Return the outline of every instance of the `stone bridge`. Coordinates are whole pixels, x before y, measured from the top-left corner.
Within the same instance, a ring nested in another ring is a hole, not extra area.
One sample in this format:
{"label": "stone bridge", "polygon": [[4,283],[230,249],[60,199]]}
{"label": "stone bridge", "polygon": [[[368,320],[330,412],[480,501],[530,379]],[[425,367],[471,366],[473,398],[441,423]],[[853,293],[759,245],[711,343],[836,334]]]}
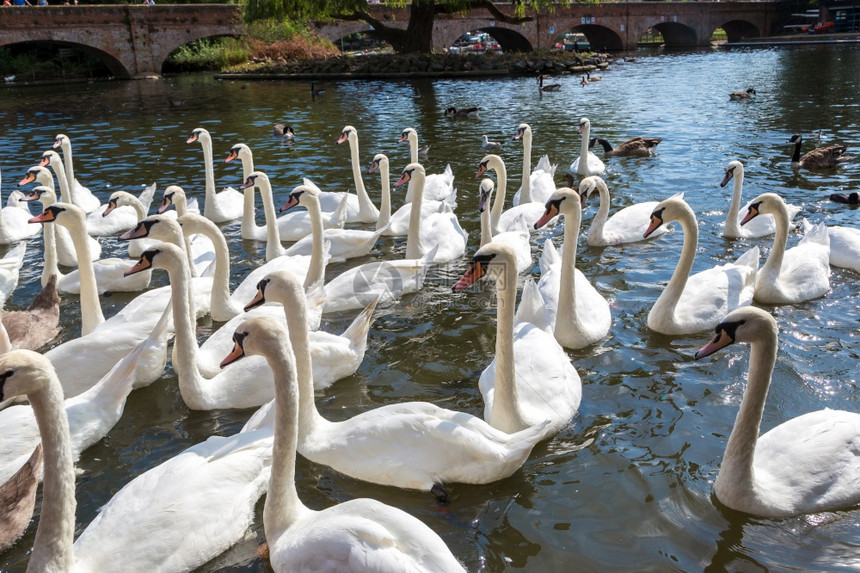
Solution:
{"label": "stone bridge", "polygon": [[78,5],[15,7],[0,7],[0,46],[30,42],[49,43],[76,49],[93,55],[105,63],[115,77],[136,78],[155,77],[160,75],[163,63],[170,53],[181,46],[200,38],[240,35],[242,28],[238,6],[219,4],[193,4],[189,5],[113,5],[91,6]]}
{"label": "stone bridge", "polygon": [[[649,27],[661,32],[667,47],[686,47],[707,46],[714,31],[718,28],[725,29],[729,42],[776,34],[785,20],[785,2],[762,1],[758,2],[629,2],[572,4],[568,8],[559,7],[553,12],[528,11],[531,21],[516,26],[495,21],[485,9],[477,9],[461,14],[437,16],[433,30],[433,50],[439,53],[451,46],[462,34],[475,30],[488,33],[499,43],[503,51],[549,50],[568,29],[584,33],[593,49],[604,51],[633,50]],[[372,31],[366,23],[335,21],[313,24],[318,33],[334,42],[353,33]],[[376,18],[393,27],[406,28],[409,18],[409,8],[396,9],[376,4],[371,10]],[[512,6],[499,5],[503,11],[513,14]]]}

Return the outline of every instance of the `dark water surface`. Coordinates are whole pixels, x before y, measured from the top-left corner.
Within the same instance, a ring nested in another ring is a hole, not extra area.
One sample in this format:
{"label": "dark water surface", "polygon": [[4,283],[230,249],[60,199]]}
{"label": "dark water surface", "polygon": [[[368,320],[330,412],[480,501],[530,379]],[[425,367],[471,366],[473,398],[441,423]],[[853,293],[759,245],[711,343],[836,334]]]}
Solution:
{"label": "dark water surface", "polygon": [[[829,193],[860,190],[860,158],[826,174],[791,170],[789,135],[823,129],[828,143],[843,143],[860,155],[860,48],[848,46],[637,54],[636,60],[614,64],[598,82],[582,87],[577,76],[560,77],[561,92],[539,95],[534,79],[327,82],[325,95],[312,100],[308,83],[217,81],[203,75],[152,81],[0,88],[0,137],[3,199],[60,132],[71,136],[78,179],[105,199],[115,189],[139,192],[144,184],[158,182],[157,202],[167,184],[181,184],[189,195],[204,198],[201,146],[184,143],[193,128],[203,125],[212,133],[217,188],[241,184],[241,166],[222,163],[230,146],[242,141],[252,148],[257,166],[271,177],[279,206],[304,176],[328,190],[353,189],[348,147],[334,144],[344,124],[358,128],[363,168],[378,151],[390,156],[393,179],[408,161],[408,145],[395,143],[404,127],[416,127],[422,144],[432,144],[425,166],[433,174],[450,164],[456,176],[459,220],[470,233],[467,258],[431,272],[424,290],[376,313],[364,362],[356,376],[339,381],[318,397],[323,416],[340,420],[380,404],[424,399],[481,416],[483,407],[476,380],[494,353],[495,319],[493,292],[450,294],[450,287],[479,243],[476,168],[482,156],[481,134],[505,143],[501,154],[508,167],[510,198],[522,179],[522,146],[510,140],[520,122],[529,122],[534,132],[533,166],[544,153],[559,165],[557,181],[579,153],[578,119],[589,116],[593,134],[615,143],[640,135],[664,138],[654,159],[607,159],[615,207],[683,192],[699,220],[699,246],[693,272],[736,258],[754,244],[769,252],[772,238],[730,241],[719,236],[732,189],[718,187],[728,162],[737,159],[746,165],[745,201],[766,190],[779,193],[812,221],[857,226],[858,211],[828,201]],[[593,248],[581,241],[577,264],[611,303],[614,325],[605,341],[569,354],[584,382],[582,406],[571,427],[536,448],[523,469],[508,479],[484,486],[450,485],[453,503],[440,509],[427,494],[364,484],[299,458],[299,493],[308,507],[321,508],[356,497],[372,497],[410,512],[436,530],[470,571],[834,571],[860,568],[860,514],[855,510],[777,520],[753,518],[722,508],[711,491],[742,395],[749,348],[740,344],[699,362],[691,358],[710,333],[671,338],[648,331],[646,316],[678,262],[682,237],[678,230],[655,240],[621,247]],[[857,273],[833,268],[831,292],[823,299],[771,309],[780,324],[780,350],[761,430],[824,407],[858,411],[860,296]],[[78,530],[83,530],[104,503],[131,478],[211,435],[236,433],[252,411],[194,412],[183,405],[170,364],[159,381],[130,395],[123,417],[105,440],[85,452],[77,466]],[[269,566],[253,554],[262,535],[262,501],[249,539],[204,571],[267,571]],[[238,224],[224,227],[231,250],[235,284],[264,259],[264,245],[240,239]],[[26,307],[38,289],[42,239],[31,240],[20,283],[6,308]],[[23,540],[0,557],[2,571],[24,571],[36,521]],[[77,335],[80,314],[76,296],[64,295],[62,314],[67,339]],[[442,116],[444,108],[482,106],[481,119],[454,122]],[[297,141],[287,146],[270,134],[273,122],[294,125]],[[372,257],[403,253],[406,241],[384,239]],[[759,93],[752,103],[729,102],[727,93],[752,87]],[[324,318],[324,330],[341,332],[353,314]],[[102,298],[109,317],[129,296]],[[548,235],[560,240],[562,227],[533,236],[534,252]],[[365,175],[367,189],[378,204],[379,178]],[[124,246],[105,237],[104,252],[122,255]],[[359,261],[329,266],[328,279]],[[200,341],[213,329],[207,318],[198,325]],[[594,201],[583,216],[586,226],[597,209]],[[162,285],[167,277],[159,270],[152,281]]]}

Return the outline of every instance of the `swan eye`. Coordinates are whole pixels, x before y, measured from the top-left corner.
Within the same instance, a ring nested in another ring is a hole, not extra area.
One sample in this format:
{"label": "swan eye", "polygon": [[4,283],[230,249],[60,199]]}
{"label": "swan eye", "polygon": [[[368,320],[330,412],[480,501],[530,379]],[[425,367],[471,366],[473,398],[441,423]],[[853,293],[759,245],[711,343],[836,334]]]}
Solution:
{"label": "swan eye", "polygon": [[263,294],[265,293],[266,288],[272,279],[268,278],[264,278],[259,281],[257,285],[257,289]]}
{"label": "swan eye", "polygon": [[233,341],[244,351],[244,339],[248,336],[248,332],[242,332],[236,331],[233,336]]}

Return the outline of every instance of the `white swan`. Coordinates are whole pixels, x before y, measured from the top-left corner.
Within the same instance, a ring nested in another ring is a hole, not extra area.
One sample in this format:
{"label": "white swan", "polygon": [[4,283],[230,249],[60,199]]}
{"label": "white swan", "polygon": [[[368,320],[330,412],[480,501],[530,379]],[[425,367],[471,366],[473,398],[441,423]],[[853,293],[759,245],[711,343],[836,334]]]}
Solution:
{"label": "white swan", "polygon": [[[199,277],[209,274],[209,269],[214,265],[215,257],[215,247],[209,238],[200,234],[183,234],[183,239],[186,250],[190,255],[189,259],[192,263],[191,270],[193,277]],[[200,214],[196,198],[188,199],[183,189],[179,186],[171,185],[164,190],[162,203],[156,211],[156,215],[163,215],[177,219],[188,213]],[[175,214],[169,211],[170,206],[175,207]]]}
{"label": "white swan", "polygon": [[[741,201],[744,177],[744,167],[740,161],[734,160],[728,164],[724,177],[720,183],[720,187],[725,187],[731,179],[734,179],[732,198],[722,234],[725,238],[760,237],[774,234],[776,230],[774,219],[771,215],[763,215],[758,217],[741,227],[741,221],[749,208],[749,203],[741,210]],[[792,205],[786,205],[790,221],[800,212],[800,207]]]}
{"label": "white swan", "polygon": [[[854,227],[838,226],[828,226],[827,231],[830,245],[829,264],[833,266],[850,269],[857,273],[860,273],[860,229]],[[811,233],[815,227],[804,217],[801,222],[804,233]]]}
{"label": "white swan", "polygon": [[444,202],[441,211],[422,219],[420,206],[423,200],[425,173],[423,166],[417,163],[409,163],[395,183],[395,187],[413,181],[413,197],[410,224],[406,247],[406,259],[412,259],[426,256],[431,263],[443,263],[462,257],[465,251],[468,234],[461,226],[454,212]]}
{"label": "white swan", "polygon": [[144,189],[138,198],[124,191],[117,191],[111,194],[107,203],[101,205],[95,210],[87,215],[87,229],[89,234],[96,236],[114,236],[132,228],[145,216],[155,194],[156,186],[154,183]]}
{"label": "white swan", "polygon": [[[451,166],[447,164],[443,174],[427,174],[425,178],[424,201],[442,201],[451,202],[451,198],[456,196],[456,190],[453,185],[454,177]],[[409,127],[404,129],[397,143],[407,141],[410,147],[410,163],[419,163],[419,157],[418,136],[417,131],[413,128]],[[405,200],[407,203],[413,200],[413,191],[411,185],[407,192]]]}
{"label": "white swan", "polygon": [[375,223],[379,216],[379,211],[369,198],[363,180],[359,160],[359,148],[357,130],[351,126],[345,126],[336,142],[338,144],[348,141],[350,149],[351,161],[354,182],[356,189],[356,195],[352,195],[346,192],[330,193],[321,195],[321,208],[325,211],[332,211],[339,205],[343,196],[347,196],[347,222]]}
{"label": "white swan", "polygon": [[65,196],[63,201],[73,203],[81,208],[88,214],[97,209],[100,205],[100,200],[86,187],[81,184],[76,178],[74,172],[73,158],[70,138],[64,134],[58,134],[53,145],[54,149],[60,147],[63,154],[63,162],[65,170],[65,178],[72,191],[71,198],[66,200]]}
{"label": "white swan", "polygon": [[[117,422],[122,414],[126,400],[132,389],[135,377],[134,372],[142,358],[148,352],[160,353],[162,370],[167,358],[168,312],[166,308],[161,318],[147,338],[135,347],[87,390],[76,396],[65,399],[62,406],[69,422],[73,461],[77,461],[82,451],[101,440]],[[40,434],[33,408],[30,404],[12,406],[0,411],[0,430],[5,437],[0,446],[0,484],[6,480],[25,463],[40,440]]]}
{"label": "white swan", "polygon": [[244,199],[241,193],[231,187],[224,189],[220,192],[216,192],[213,162],[212,141],[211,136],[206,129],[199,127],[193,130],[187,140],[188,144],[199,141],[203,149],[205,174],[205,198],[203,215],[216,223],[221,223],[233,221],[241,218],[243,213]]}
{"label": "white swan", "polygon": [[494,185],[492,180],[486,178],[481,180],[479,187],[479,204],[481,237],[480,242],[481,247],[491,242],[505,244],[511,248],[515,256],[517,273],[520,273],[530,268],[532,264],[532,257],[530,241],[530,234],[524,219],[520,218],[520,229],[493,234],[491,229],[490,212],[488,205],[492,200]]}
{"label": "white swan", "polygon": [[[134,227],[138,222],[146,217],[156,189],[156,185],[152,184],[143,191],[139,198],[128,192],[124,191],[114,191],[109,198],[108,206],[102,214],[103,218],[109,215],[119,207],[125,206],[130,207],[134,210],[136,219],[134,224],[129,229]],[[130,257],[139,257],[141,252],[150,246],[149,242],[145,240],[131,240],[128,245],[128,253]]]}
{"label": "white swan", "polygon": [[258,407],[273,398],[272,376],[262,364],[250,362],[219,372],[215,377],[207,378],[200,372],[197,362],[199,349],[195,334],[195,326],[191,318],[194,314],[190,273],[185,252],[174,244],[164,243],[144,251],[136,265],[127,272],[131,274],[152,268],[163,268],[169,273],[175,332],[172,363],[177,376],[180,393],[187,407],[193,410],[204,410]]}
{"label": "white swan", "polygon": [[717,327],[714,339],[695,354],[696,359],[709,355],[734,342],[750,342],[749,372],[741,406],[728,441],[722,463],[714,485],[715,494],[721,503],[735,510],[764,517],[781,518],[806,513],[816,513],[850,508],[860,503],[860,457],[857,453],[857,444],[860,439],[860,415],[854,412],[826,409],[808,413],[786,421],[759,437],[759,430],[778,350],[778,329],[775,319],[765,311],[755,307],[744,307],[729,314]]}
{"label": "white swan", "polygon": [[[599,197],[599,208],[597,213],[593,218],[586,236],[588,245],[595,246],[605,246],[644,241],[644,232],[648,227],[650,215],[659,202],[653,201],[638,203],[622,208],[610,217],[608,215],[611,200],[609,190],[604,180],[598,176],[589,176],[580,181],[579,192],[583,202],[597,190]],[[650,234],[649,239],[663,234],[670,229],[666,226],[661,226]]]}
{"label": "white swan", "polygon": [[0,261],[0,309],[2,309],[6,301],[14,291],[18,284],[20,275],[20,269],[23,265],[27,242],[20,242],[8,249]]}
{"label": "white swan", "polygon": [[514,140],[522,138],[523,144],[523,180],[520,188],[513,197],[513,206],[522,203],[535,202],[544,205],[556,188],[554,177],[557,166],[550,163],[547,155],[542,156],[532,173],[531,166],[532,131],[529,125],[521,122],[513,138]]}
{"label": "white swan", "polygon": [[580,156],[571,164],[568,171],[581,177],[592,175],[602,175],[606,169],[604,163],[593,153],[589,150],[588,146],[590,134],[590,122],[588,118],[582,118],[579,123],[578,130],[582,135],[581,142]]}
{"label": "white swan", "polygon": [[[45,266],[49,273],[58,276],[57,287],[60,292],[76,294],[81,294],[83,289],[83,275],[91,272],[94,276],[98,295],[113,291],[124,292],[135,292],[144,290],[150,285],[151,273],[143,275],[136,279],[127,278],[123,273],[134,265],[134,261],[115,257],[93,261],[89,260],[86,226],[86,216],[82,209],[72,204],[59,202],[45,208],[41,214],[29,220],[41,223],[55,222],[67,228],[79,255],[78,260],[85,256],[88,260],[80,263],[79,268],[65,275],[58,271],[56,253],[52,251],[50,242],[45,243]],[[83,334],[90,333],[94,325],[84,325]]]}
{"label": "white swan", "polygon": [[452,289],[456,292],[461,291],[486,274],[497,281],[497,320],[495,358],[480,376],[479,386],[485,402],[484,419],[494,427],[505,432],[512,433],[551,420],[546,429],[548,438],[569,426],[580,405],[582,390],[580,377],[562,348],[551,335],[534,324],[523,322],[515,325],[516,284],[517,280],[514,261],[515,255],[508,246],[492,242],[481,247],[473,256],[471,265]]}
{"label": "white swan", "polygon": [[[375,301],[386,303],[398,299],[401,295],[417,291],[421,288],[430,260],[417,259],[387,260],[362,264],[341,273],[323,287],[325,301],[322,312],[327,313],[363,308]],[[284,206],[299,205],[299,196],[310,188],[300,184],[293,191]],[[323,241],[322,225],[316,224],[313,229],[313,235],[317,240],[316,245]],[[310,285],[316,284],[317,276],[305,277],[305,284]]]}
{"label": "white swan", "polygon": [[[289,284],[290,303],[285,306],[289,339],[296,356],[298,372],[298,452],[313,462],[326,465],[343,474],[372,483],[433,492],[439,499],[447,496],[443,483],[488,483],[510,476],[524,463],[535,444],[546,436],[548,420],[520,432],[509,434],[496,429],[476,416],[443,408],[427,402],[411,402],[386,405],[366,411],[344,420],[333,422],[322,417],[316,408],[312,377],[310,352],[301,283],[293,279]],[[267,411],[259,412],[265,420]]]}
{"label": "white swan", "polygon": [[465,571],[438,535],[419,520],[400,510],[371,499],[355,499],[318,511],[306,507],[301,501],[296,490],[295,475],[296,452],[300,441],[301,410],[296,361],[284,328],[272,319],[258,318],[243,323],[235,333],[236,347],[224,361],[225,365],[247,355],[263,355],[277,376],[275,400],[277,410],[274,431],[273,455],[270,482],[263,512],[265,532],[269,548],[269,561],[275,572],[320,570],[385,571]]}
{"label": "white swan", "polygon": [[[255,185],[243,189],[243,210],[241,224],[241,235],[243,239],[267,242],[268,225],[258,226],[256,222]],[[255,171],[252,151],[245,143],[238,143],[231,147],[225,159],[226,163],[238,158],[242,166],[242,181],[245,182],[250,175]],[[273,253],[273,257],[282,253]]]}
{"label": "white swan", "polygon": [[808,232],[795,247],[786,250],[788,236],[789,218],[788,210],[782,198],[775,193],[764,193],[751,201],[746,215],[740,224],[744,225],[760,214],[772,214],[776,224],[776,231],[772,248],[755,281],[755,301],[767,304],[792,304],[821,297],[830,291],[829,268],[830,247],[828,233],[825,225],[821,223]]}
{"label": "white swan", "polygon": [[[56,202],[57,198],[51,171],[41,166],[35,166],[30,168],[18,184],[19,187],[36,181],[38,187],[44,187],[48,189],[37,193],[33,189],[21,200],[27,202],[34,200],[40,202],[43,208]],[[78,267],[77,254],[68,231],[64,226],[54,228],[43,228],[43,240],[54,242],[57,252],[58,263],[65,267]],[[98,260],[101,256],[102,247],[100,242],[93,237],[88,237],[91,260]],[[43,272],[42,279],[42,286],[46,284],[49,274]]]}
{"label": "white swan", "polygon": [[[534,229],[534,223],[541,218],[545,210],[543,204],[535,202],[525,202],[503,211],[504,207],[507,183],[507,175],[506,166],[499,155],[491,154],[484,157],[480,163],[476,175],[477,179],[490,170],[495,170],[497,179],[497,189],[491,212],[492,229],[493,233],[515,230],[519,225],[518,219],[523,218],[529,230]],[[556,218],[552,223],[558,222]]]}
{"label": "white swan", "polygon": [[[37,224],[31,224],[27,222],[31,216],[28,205],[23,203],[26,210],[15,206],[6,206],[0,209],[0,244],[5,245],[11,244],[38,235],[41,230],[41,226]],[[21,193],[16,190],[10,193],[9,199],[12,200],[12,193]]]}
{"label": "white swan", "polygon": [[570,188],[560,188],[548,200],[544,217],[535,224],[536,229],[559,214],[564,217],[563,253],[560,261],[558,255],[550,256],[555,250],[550,239],[545,241],[545,256],[552,257],[551,261],[542,262],[542,272],[538,288],[545,303],[556,340],[565,347],[577,349],[586,347],[604,338],[608,333],[612,322],[609,304],[575,265],[581,220],[580,196]]}
{"label": "white swan", "polygon": [[[376,244],[380,236],[385,232],[385,228],[374,231],[353,229],[332,228],[334,229],[323,229],[323,242],[328,245],[329,262],[343,262],[351,258],[366,256]],[[308,179],[303,179],[305,191],[298,195],[298,204],[306,207],[310,217],[322,226],[323,217],[318,196],[321,192],[317,186]],[[294,256],[311,255],[318,240],[312,231],[310,236],[304,237],[286,249],[285,255]],[[282,209],[285,210],[295,206],[290,202],[295,198],[292,193]]]}
{"label": "white swan", "polygon": [[[372,164],[368,169],[368,174],[379,170],[381,181],[381,193],[380,214],[376,224],[376,229],[381,231],[384,227],[383,235],[390,236],[404,236],[408,235],[411,212],[411,202],[405,203],[392,214],[389,172],[389,161],[387,156],[381,153],[374,156]],[[456,192],[451,194],[443,201],[436,201],[425,198],[421,204],[421,218],[423,219],[440,211],[445,203],[453,210],[456,206]]]}
{"label": "white swan", "polygon": [[[267,247],[266,252],[267,260],[272,260],[273,256],[282,256],[287,251],[280,245],[280,241],[298,241],[311,234],[313,223],[310,214],[304,211],[297,211],[276,217],[273,200],[271,184],[267,175],[258,171],[252,173],[239,188],[243,189],[247,186],[256,186],[260,193],[263,200],[267,226]],[[337,229],[342,228],[347,220],[347,196],[340,196],[341,203],[334,211],[326,212],[322,216],[323,227],[327,229]],[[285,211],[282,206],[280,212]]]}
{"label": "white swan", "polygon": [[62,392],[51,363],[37,354],[21,349],[0,357],[0,395],[27,394],[39,425],[44,452],[44,480],[41,515],[28,567],[32,571],[92,572],[116,569],[119,558],[123,570],[142,573],[151,571],[178,572],[194,569],[226,550],[245,534],[252,521],[255,502],[266,489],[271,458],[272,431],[250,432],[227,438],[214,437],[183,452],[138,477],[117,493],[75,542],[75,499],[74,448],[63,406]]}
{"label": "white swan", "polygon": [[659,203],[652,213],[649,226],[645,233],[646,237],[662,225],[671,221],[678,221],[684,233],[683,246],[679,261],[670,280],[648,314],[647,325],[653,331],[671,335],[689,334],[705,330],[736,308],[751,304],[759,263],[759,248],[754,246],[734,262],[710,268],[690,276],[698,241],[698,228],[694,212],[684,200],[682,195],[675,195]]}

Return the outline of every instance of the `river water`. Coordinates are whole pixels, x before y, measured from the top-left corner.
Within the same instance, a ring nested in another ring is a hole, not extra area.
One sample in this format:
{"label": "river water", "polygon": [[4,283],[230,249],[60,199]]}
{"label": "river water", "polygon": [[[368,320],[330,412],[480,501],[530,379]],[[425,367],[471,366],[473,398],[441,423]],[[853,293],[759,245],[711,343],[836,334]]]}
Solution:
{"label": "river water", "polygon": [[[845,143],[855,156],[860,139],[859,50],[855,45],[635,53],[635,59],[613,64],[599,81],[582,87],[577,76],[558,77],[561,92],[540,94],[531,78],[327,82],[325,95],[312,99],[308,83],[218,81],[205,74],[152,81],[10,87],[0,90],[0,139],[4,197],[62,131],[73,140],[76,176],[104,199],[116,188],[138,193],[147,184],[177,184],[202,201],[203,177],[201,146],[184,143],[194,127],[205,126],[213,135],[217,186],[239,186],[241,167],[221,160],[232,145],[242,141],[252,148],[257,166],[272,178],[278,205],[305,176],[329,191],[353,188],[347,147],[334,144],[345,124],[358,128],[364,167],[378,151],[389,155],[394,179],[408,160],[408,145],[396,143],[403,128],[414,127],[431,150],[424,163],[431,174],[451,164],[458,192],[457,215],[470,234],[466,258],[431,272],[424,290],[377,312],[360,371],[319,394],[322,415],[338,420],[379,405],[408,400],[426,400],[481,416],[483,406],[476,380],[494,353],[495,317],[492,288],[453,295],[449,290],[479,243],[476,169],[482,157],[481,135],[505,142],[501,154],[508,167],[510,197],[522,178],[522,146],[510,140],[520,122],[529,122],[534,132],[533,166],[543,153],[559,165],[557,181],[579,152],[578,119],[589,116],[593,134],[615,143],[640,135],[664,138],[655,158],[608,158],[606,178],[617,206],[683,193],[698,217],[700,236],[693,272],[736,258],[754,244],[769,252],[771,238],[730,241],[719,236],[732,190],[718,187],[728,161],[739,159],[746,165],[745,201],[766,190],[780,194],[812,221],[857,226],[857,211],[829,201],[829,194],[860,189],[860,158],[828,173],[795,172],[789,165],[791,133],[809,134],[822,128],[827,143]],[[570,427],[535,449],[525,466],[508,479],[484,486],[451,485],[452,504],[439,508],[428,494],[364,484],[299,458],[299,492],[306,505],[318,509],[358,497],[372,497],[408,511],[437,531],[470,571],[837,571],[860,567],[860,514],[855,510],[776,520],[755,518],[723,508],[713,496],[713,485],[741,398],[750,348],[739,344],[698,362],[691,358],[711,334],[671,337],[651,333],[645,317],[678,262],[682,238],[679,230],[654,240],[622,247],[593,248],[580,241],[577,265],[611,303],[614,323],[607,339],[569,355],[584,382],[582,406]],[[780,350],[761,430],[822,407],[858,411],[860,296],[857,273],[834,267],[828,296],[799,305],[770,307],[780,325]],[[78,532],[110,497],[134,476],[211,435],[236,433],[252,411],[194,412],[183,405],[170,364],[159,381],[130,395],[122,418],[106,439],[85,452],[77,466]],[[253,553],[262,535],[262,501],[253,532],[234,550],[203,568],[208,571],[267,571],[269,566]],[[241,240],[238,224],[223,227],[231,249],[234,285],[264,259],[264,244]],[[31,240],[20,283],[6,308],[24,308],[38,289],[42,241]],[[24,539],[0,557],[0,570],[23,572],[36,527],[35,520]],[[64,339],[78,335],[80,314],[76,296],[63,299]],[[482,106],[480,119],[453,121],[442,116],[445,107]],[[404,252],[405,241],[385,239],[367,260]],[[271,135],[272,123],[292,124],[298,136],[290,146]],[[750,103],[729,102],[728,92],[753,87],[759,95]],[[561,240],[562,227],[533,235],[535,261],[545,237]],[[325,318],[324,330],[341,332],[353,314]],[[106,316],[112,315],[128,296],[103,297]],[[364,176],[372,198],[379,203],[379,175]],[[122,245],[102,238],[105,254],[122,254]],[[360,260],[328,267],[329,278]],[[214,325],[201,320],[198,335],[203,341]],[[596,211],[596,200],[583,215],[586,226]],[[158,270],[153,281],[163,285],[167,276]]]}

